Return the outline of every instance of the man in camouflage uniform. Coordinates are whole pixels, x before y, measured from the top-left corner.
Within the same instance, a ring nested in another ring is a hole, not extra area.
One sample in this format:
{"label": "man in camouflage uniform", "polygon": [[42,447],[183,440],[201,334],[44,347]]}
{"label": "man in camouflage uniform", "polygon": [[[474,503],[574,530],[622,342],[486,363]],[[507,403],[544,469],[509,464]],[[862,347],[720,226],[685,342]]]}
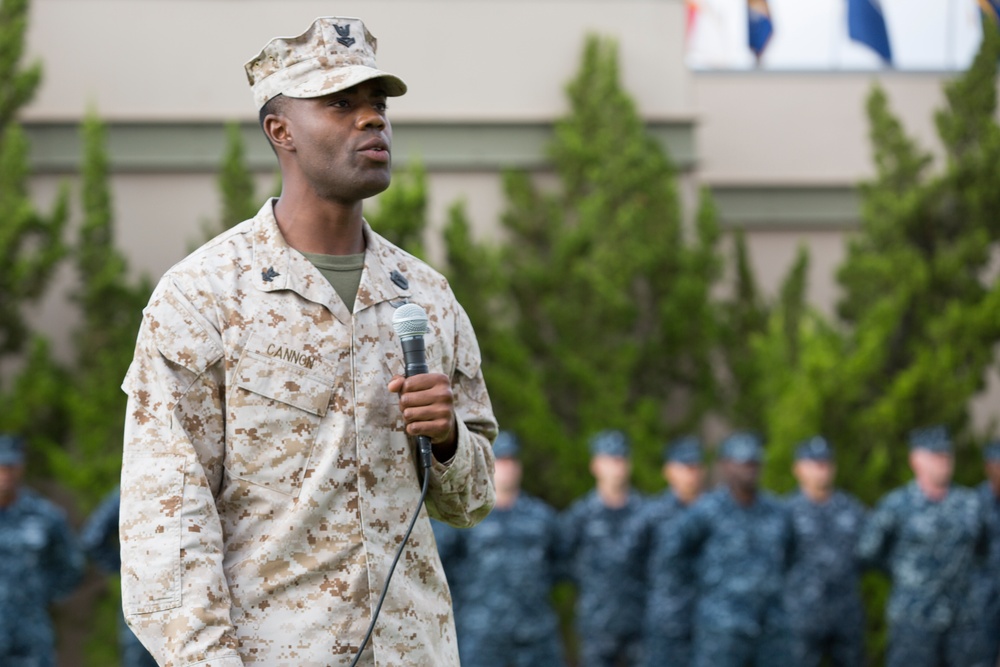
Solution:
{"label": "man in camouflage uniform", "polygon": [[[282,193],[255,216],[217,237],[166,272],[145,310],[132,365],[122,386],[128,396],[121,503],[122,582],[125,613],[130,626],[163,667],[206,666],[326,667],[348,665],[361,646],[382,592],[387,591],[377,624],[358,665],[457,667],[459,663],[449,596],[428,515],[460,527],[476,524],[494,503],[492,442],[497,428],[481,371],[479,347],[468,319],[442,275],[377,235],[362,218],[363,200],[389,187],[391,130],[386,114],[386,98],[406,92],[402,80],[375,68],[375,40],[358,18],[322,17],[297,37],[272,39],[245,67],[263,129],[282,167]],[[427,362],[430,372],[405,378],[400,339],[392,327],[395,308],[409,301],[428,311]],[[415,510],[421,511],[390,587],[385,577]],[[434,453],[426,474],[416,460],[415,436],[429,437]],[[430,481],[426,505],[418,508],[423,477]]]}
{"label": "man in camouflage uniform", "polygon": [[973,572],[985,556],[988,539],[982,504],[976,491],[952,484],[953,458],[950,437],[943,426],[914,430],[910,437],[910,465],[914,473],[914,482],[888,493],[871,513],[859,541],[859,554],[867,565],[881,568],[891,577],[892,589],[888,604],[889,639],[886,664],[890,667],[980,667],[989,665],[983,644],[980,611],[972,601]]}
{"label": "man in camouflage uniform", "polygon": [[697,437],[687,436],[676,441],[664,449],[664,461],[662,473],[669,486],[661,495],[647,500],[643,509],[643,551],[649,555],[647,566],[649,586],[645,610],[641,664],[647,667],[661,667],[667,665],[687,666],[690,662],[692,628],[692,620],[697,594],[693,570],[678,575],[665,555],[665,543],[684,510],[692,504],[702,492],[704,479],[703,448]]}
{"label": "man in camouflage uniform", "polygon": [[[119,576],[121,568],[120,547],[118,530],[120,506],[120,490],[117,486],[105,498],[89,517],[80,532],[80,541],[86,555],[105,572]],[[125,623],[119,602],[119,644],[122,667],[158,667],[152,657]]]}
{"label": "man in camouflage uniform", "polygon": [[795,536],[792,563],[786,579],[785,600],[792,636],[793,664],[799,667],[819,667],[825,655],[837,667],[858,667],[864,664],[864,614],[860,591],[860,567],[855,555],[858,537],[865,520],[865,509],[858,499],[834,488],[836,472],[833,449],[825,438],[817,436],[798,444],[793,471],[800,488],[786,500]]}
{"label": "man in camouflage uniform", "polygon": [[596,480],[596,488],[568,508],[561,517],[562,551],[566,555],[568,571],[577,589],[575,619],[582,667],[611,667],[619,665],[636,665],[639,657],[645,593],[645,557],[638,540],[643,500],[630,486],[631,469],[629,445],[626,435],[618,430],[605,430],[590,438],[591,463],[590,469]]}
{"label": "man in camouflage uniform", "polygon": [[565,664],[559,639],[558,619],[551,605],[551,594],[560,564],[557,548],[555,511],[542,501],[523,492],[520,487],[522,470],[519,458],[519,444],[513,433],[501,431],[494,445],[496,502],[494,510],[479,525],[467,530],[450,530],[451,539],[437,543],[443,559],[456,582],[453,588],[461,663],[463,667],[555,667]]}
{"label": "man in camouflage uniform", "polygon": [[989,535],[989,546],[988,557],[979,571],[974,590],[981,600],[985,638],[985,650],[991,667],[1000,663],[1000,441],[994,441],[987,444],[984,450],[984,466],[986,479],[979,488],[980,499],[985,509]]}
{"label": "man in camouflage uniform", "polygon": [[694,631],[691,664],[697,667],[774,667],[791,664],[787,621],[784,613],[782,595],[793,544],[792,530],[787,511],[779,500],[758,488],[763,449],[759,438],[749,433],[735,433],[722,442],[719,456],[724,486],[703,496],[684,513],[664,541],[664,562],[670,563],[673,576],[683,578],[693,571],[699,594],[694,615]]}
{"label": "man in camouflage uniform", "polygon": [[0,433],[0,664],[4,667],[56,667],[55,637],[48,609],[52,602],[70,594],[80,581],[84,568],[84,557],[61,509],[21,485],[24,470],[25,442],[21,437]]}

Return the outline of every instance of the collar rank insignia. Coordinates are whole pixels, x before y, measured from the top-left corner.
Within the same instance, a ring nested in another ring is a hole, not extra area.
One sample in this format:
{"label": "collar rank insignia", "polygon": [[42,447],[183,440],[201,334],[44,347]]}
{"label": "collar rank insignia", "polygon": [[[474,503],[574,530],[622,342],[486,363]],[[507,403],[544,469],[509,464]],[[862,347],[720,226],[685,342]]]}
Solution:
{"label": "collar rank insignia", "polygon": [[339,36],[336,41],[346,47],[350,47],[355,43],[355,39],[350,36],[350,24],[344,26],[338,25],[334,26]]}
{"label": "collar rank insignia", "polygon": [[399,288],[404,290],[408,289],[409,285],[408,281],[399,271],[394,269],[391,273],[390,277],[393,283],[397,285]]}
{"label": "collar rank insignia", "polygon": [[272,282],[274,278],[279,276],[280,274],[275,271],[273,267],[269,267],[265,270],[262,270],[262,278],[264,282]]}

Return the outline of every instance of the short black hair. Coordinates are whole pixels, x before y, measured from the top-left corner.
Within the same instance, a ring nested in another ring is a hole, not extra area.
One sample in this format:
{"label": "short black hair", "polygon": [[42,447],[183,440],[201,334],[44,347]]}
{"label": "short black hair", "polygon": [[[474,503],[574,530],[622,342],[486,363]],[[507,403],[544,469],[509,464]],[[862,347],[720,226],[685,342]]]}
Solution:
{"label": "short black hair", "polygon": [[279,115],[283,114],[286,98],[280,93],[270,99],[260,108],[259,115],[259,122],[262,128],[265,118],[269,115]]}

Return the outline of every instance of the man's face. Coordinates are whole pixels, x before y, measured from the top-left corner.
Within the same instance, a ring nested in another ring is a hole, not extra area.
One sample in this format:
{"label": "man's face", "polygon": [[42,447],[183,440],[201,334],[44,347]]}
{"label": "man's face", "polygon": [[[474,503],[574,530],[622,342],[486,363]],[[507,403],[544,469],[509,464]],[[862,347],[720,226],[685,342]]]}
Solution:
{"label": "man's face", "polygon": [[756,462],[749,462],[735,461],[726,459],[721,462],[722,466],[722,472],[725,480],[730,486],[743,491],[750,492],[756,491],[759,482],[760,474],[760,464]]}
{"label": "man's face", "polygon": [[917,480],[931,485],[940,487],[949,485],[952,479],[954,463],[952,454],[936,452],[925,449],[915,449],[910,454],[910,463]]}
{"label": "man's face", "polygon": [[704,466],[698,463],[667,462],[664,467],[664,475],[670,487],[679,498],[695,498],[702,490],[704,479]]}
{"label": "man's face", "polygon": [[807,459],[802,459],[795,462],[793,469],[793,473],[801,487],[805,489],[828,490],[832,488],[836,473],[836,467],[832,462]]}
{"label": "man's face", "polygon": [[498,492],[516,493],[520,488],[520,483],[522,475],[522,468],[521,464],[517,459],[511,458],[499,458],[495,460],[494,476],[495,486]]}
{"label": "man's face", "polygon": [[282,111],[294,150],[292,156],[313,192],[322,199],[350,203],[356,202],[384,191],[390,183],[391,169],[391,126],[387,117],[387,98],[377,78],[336,93],[316,98],[299,99],[287,98]]}
{"label": "man's face", "polygon": [[16,465],[0,465],[0,502],[12,500],[16,494],[19,487],[23,472],[23,465],[20,464]]}
{"label": "man's face", "polygon": [[630,460],[628,458],[603,454],[597,454],[591,460],[591,471],[594,476],[599,482],[603,482],[611,486],[620,487],[625,485],[629,482],[631,470]]}

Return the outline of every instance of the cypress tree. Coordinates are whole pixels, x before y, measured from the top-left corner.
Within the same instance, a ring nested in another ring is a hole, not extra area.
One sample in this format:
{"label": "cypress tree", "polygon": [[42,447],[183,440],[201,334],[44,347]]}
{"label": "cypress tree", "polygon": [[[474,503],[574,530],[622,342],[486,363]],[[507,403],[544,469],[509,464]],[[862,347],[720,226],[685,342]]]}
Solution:
{"label": "cypress tree", "polygon": [[[32,336],[31,328],[25,317],[25,306],[43,296],[55,269],[65,253],[62,237],[68,217],[68,190],[63,187],[50,214],[41,214],[29,199],[27,187],[29,174],[27,137],[17,120],[17,114],[32,98],[41,80],[42,72],[41,64],[36,62],[26,67],[22,65],[29,4],[27,0],[1,0],[0,5],[0,207],[4,212],[4,223],[0,227],[0,262],[6,269],[0,273],[0,360],[23,353]],[[38,342],[31,354],[36,356],[48,346]],[[27,428],[29,424],[14,424],[4,418],[7,427]],[[4,389],[6,384],[0,376],[0,389]]]}
{"label": "cypress tree", "polygon": [[715,388],[711,360],[719,321],[709,293],[721,270],[716,248],[719,232],[711,199],[703,193],[694,223],[686,227],[677,191],[675,170],[664,150],[646,130],[632,100],[620,85],[615,42],[592,36],[585,43],[581,68],[567,89],[571,112],[557,122],[549,152],[560,186],[554,193],[539,189],[528,174],[512,171],[503,178],[508,204],[502,220],[506,240],[494,252],[475,248],[461,220],[452,219],[448,241],[453,284],[488,288],[463,298],[480,338],[491,395],[502,427],[517,431],[525,444],[523,457],[534,473],[524,482],[528,489],[561,507],[590,488],[585,438],[601,428],[622,428],[633,436],[636,482],[644,488],[660,488],[659,457],[662,443],[674,434],[699,429]]}

